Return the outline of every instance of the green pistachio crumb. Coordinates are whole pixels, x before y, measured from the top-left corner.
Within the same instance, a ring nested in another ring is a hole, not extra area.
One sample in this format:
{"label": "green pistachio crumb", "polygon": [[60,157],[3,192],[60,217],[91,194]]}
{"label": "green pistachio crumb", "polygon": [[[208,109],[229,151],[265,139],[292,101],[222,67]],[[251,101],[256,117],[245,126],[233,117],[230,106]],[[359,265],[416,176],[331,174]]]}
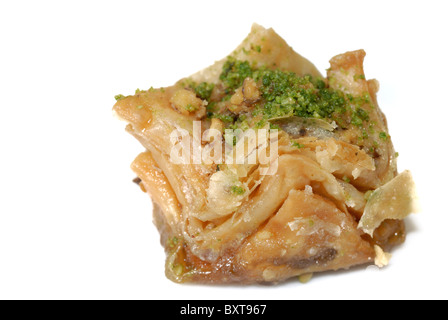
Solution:
{"label": "green pistachio crumb", "polygon": [[176,247],[179,241],[179,239],[178,238],[174,236],[175,237],[170,238],[168,241],[169,247],[172,248]]}
{"label": "green pistachio crumb", "polygon": [[235,186],[237,185],[231,187],[232,194],[233,193],[237,195],[243,195],[245,193],[245,189],[239,186]]}
{"label": "green pistachio crumb", "polygon": [[293,141],[291,144],[292,146],[297,148],[300,149],[305,147],[306,146],[297,142]]}
{"label": "green pistachio crumb", "polygon": [[386,141],[388,138],[388,134],[385,132],[380,132],[379,134],[379,138],[382,140]]}
{"label": "green pistachio crumb", "polygon": [[119,95],[115,95],[115,97],[114,97],[116,101],[118,101],[125,98],[125,96],[121,94],[117,94]]}
{"label": "green pistachio crumb", "polygon": [[189,112],[193,112],[197,110],[198,109],[190,104],[187,105],[183,108]]}

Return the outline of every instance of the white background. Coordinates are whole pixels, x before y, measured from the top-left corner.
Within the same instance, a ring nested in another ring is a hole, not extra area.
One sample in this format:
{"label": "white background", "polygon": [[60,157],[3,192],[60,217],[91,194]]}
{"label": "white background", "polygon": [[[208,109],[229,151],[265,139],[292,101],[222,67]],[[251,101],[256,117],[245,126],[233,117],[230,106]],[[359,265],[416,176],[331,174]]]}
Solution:
{"label": "white background", "polygon": [[[241,1],[2,1],[0,8],[0,299],[359,299],[412,299],[447,298],[447,182],[445,149],[447,120],[447,30],[445,1]],[[380,271],[365,268],[317,275],[306,286],[295,280],[275,286],[214,286],[174,284],[164,277],[164,255],[156,229],[153,225],[150,200],[130,181],[135,177],[128,166],[143,148],[124,131],[125,124],[111,115],[115,94],[132,94],[136,88],[168,86],[179,79],[207,66],[231,52],[249,32],[253,22],[273,28],[297,51],[312,61],[323,72],[329,67],[328,60],[336,54],[362,48],[366,50],[365,70],[368,77],[380,80],[379,103],[388,118],[391,136],[399,155],[399,170],[412,170],[419,189],[423,211],[407,220],[409,232],[406,243],[394,251],[390,266]]]}

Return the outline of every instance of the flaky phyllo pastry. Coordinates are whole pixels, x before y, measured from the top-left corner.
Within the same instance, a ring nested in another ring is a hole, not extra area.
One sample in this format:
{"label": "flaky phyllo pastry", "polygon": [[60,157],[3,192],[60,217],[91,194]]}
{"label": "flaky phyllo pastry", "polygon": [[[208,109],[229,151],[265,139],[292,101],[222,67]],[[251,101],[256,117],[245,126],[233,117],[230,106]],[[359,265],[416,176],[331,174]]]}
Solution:
{"label": "flaky phyllo pastry", "polygon": [[128,122],[127,131],[137,138],[146,150],[131,164],[141,188],[151,196],[154,206],[154,219],[167,254],[166,276],[176,282],[233,283],[279,282],[295,276],[304,278],[315,272],[340,269],[362,264],[387,265],[390,249],[405,240],[404,218],[416,210],[414,184],[409,171],[397,172],[396,157],[384,115],[379,108],[376,97],[379,86],[377,80],[366,80],[363,69],[364,50],[349,52],[333,57],[325,79],[312,63],[292,50],[273,30],[254,25],[250,34],[232,54],[204,70],[180,81],[170,87],[137,91],[133,96],[118,95],[114,110],[118,116]]}

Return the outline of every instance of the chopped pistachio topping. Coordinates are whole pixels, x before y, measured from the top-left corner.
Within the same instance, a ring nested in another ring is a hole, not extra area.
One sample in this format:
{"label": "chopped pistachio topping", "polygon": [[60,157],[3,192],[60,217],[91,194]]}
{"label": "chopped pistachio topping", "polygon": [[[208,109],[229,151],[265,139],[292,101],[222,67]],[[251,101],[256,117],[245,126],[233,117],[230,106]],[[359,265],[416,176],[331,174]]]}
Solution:
{"label": "chopped pistachio topping", "polygon": [[184,107],[186,111],[187,110],[189,112],[193,112],[197,110],[198,109],[194,106],[190,104],[189,104]]}
{"label": "chopped pistachio topping", "polygon": [[[252,127],[259,129],[268,126],[272,129],[280,129],[277,123],[270,123],[275,120],[293,117],[321,119],[330,123],[335,123],[340,129],[348,129],[351,125],[360,129],[358,139],[360,144],[374,134],[373,124],[370,120],[369,113],[373,105],[368,91],[356,96],[330,87],[327,80],[308,75],[300,76],[292,72],[270,69],[266,66],[258,67],[254,64],[247,61],[238,60],[229,56],[223,65],[218,84],[203,82],[197,83],[188,78],[183,83],[186,89],[193,91],[198,98],[206,101],[207,118],[211,119],[215,118],[221,120],[227,128],[247,130]],[[248,77],[256,87],[257,99],[248,98],[250,92],[244,92]],[[189,112],[197,111],[197,106],[189,103],[182,107]],[[385,140],[389,137],[386,132],[382,132],[378,134],[380,140]],[[261,46],[252,44],[250,49],[258,52],[262,50]],[[363,74],[353,76],[355,80],[366,79]],[[124,95],[116,95],[117,100],[124,98]],[[301,144],[293,144],[298,148],[303,148]]]}
{"label": "chopped pistachio topping", "polygon": [[242,86],[244,80],[248,77],[253,77],[253,70],[248,61],[244,61],[236,60],[230,57],[223,66],[222,72],[220,76],[220,80],[225,84],[228,89],[227,94]]}
{"label": "chopped pistachio topping", "polygon": [[211,114],[210,118],[216,118],[224,122],[231,123],[235,122],[234,121],[234,118],[232,116],[223,114]]}
{"label": "chopped pistachio topping", "polygon": [[381,140],[385,140],[384,141],[388,139],[388,134],[385,132],[381,132],[379,133],[379,137]]}
{"label": "chopped pistachio topping", "polygon": [[236,194],[237,195],[243,195],[245,193],[245,189],[239,186],[232,186],[231,189],[232,193]]}
{"label": "chopped pistachio topping", "polygon": [[306,146],[295,141],[294,140],[291,144],[292,146],[297,148],[300,149],[305,147]]}
{"label": "chopped pistachio topping", "polygon": [[209,100],[214,88],[214,84],[205,82],[202,82],[198,84],[196,82],[192,81],[187,81],[186,86],[194,90],[194,91],[198,97],[204,100]]}
{"label": "chopped pistachio topping", "polygon": [[125,96],[121,94],[117,94],[119,95],[115,95],[115,97],[114,97],[116,101],[118,101],[124,98],[125,98]]}
{"label": "chopped pistachio topping", "polygon": [[168,244],[170,248],[175,248],[179,242],[179,239],[178,238],[174,236],[175,237],[173,237],[168,240]]}
{"label": "chopped pistachio topping", "polygon": [[263,100],[254,103],[253,115],[261,115],[262,119],[267,120],[296,116],[304,118],[315,118],[333,120],[342,127],[347,127],[351,124],[361,128],[369,119],[369,114],[364,108],[366,104],[371,104],[369,93],[358,96],[354,96],[332,88],[322,79],[313,77],[309,75],[300,76],[292,72],[287,72],[280,70],[271,70],[266,67],[256,68],[247,61],[240,61],[230,56],[224,64],[220,78],[224,86],[226,95],[223,99],[228,98],[238,89],[242,87],[244,81],[247,77],[254,79],[258,86]]}

